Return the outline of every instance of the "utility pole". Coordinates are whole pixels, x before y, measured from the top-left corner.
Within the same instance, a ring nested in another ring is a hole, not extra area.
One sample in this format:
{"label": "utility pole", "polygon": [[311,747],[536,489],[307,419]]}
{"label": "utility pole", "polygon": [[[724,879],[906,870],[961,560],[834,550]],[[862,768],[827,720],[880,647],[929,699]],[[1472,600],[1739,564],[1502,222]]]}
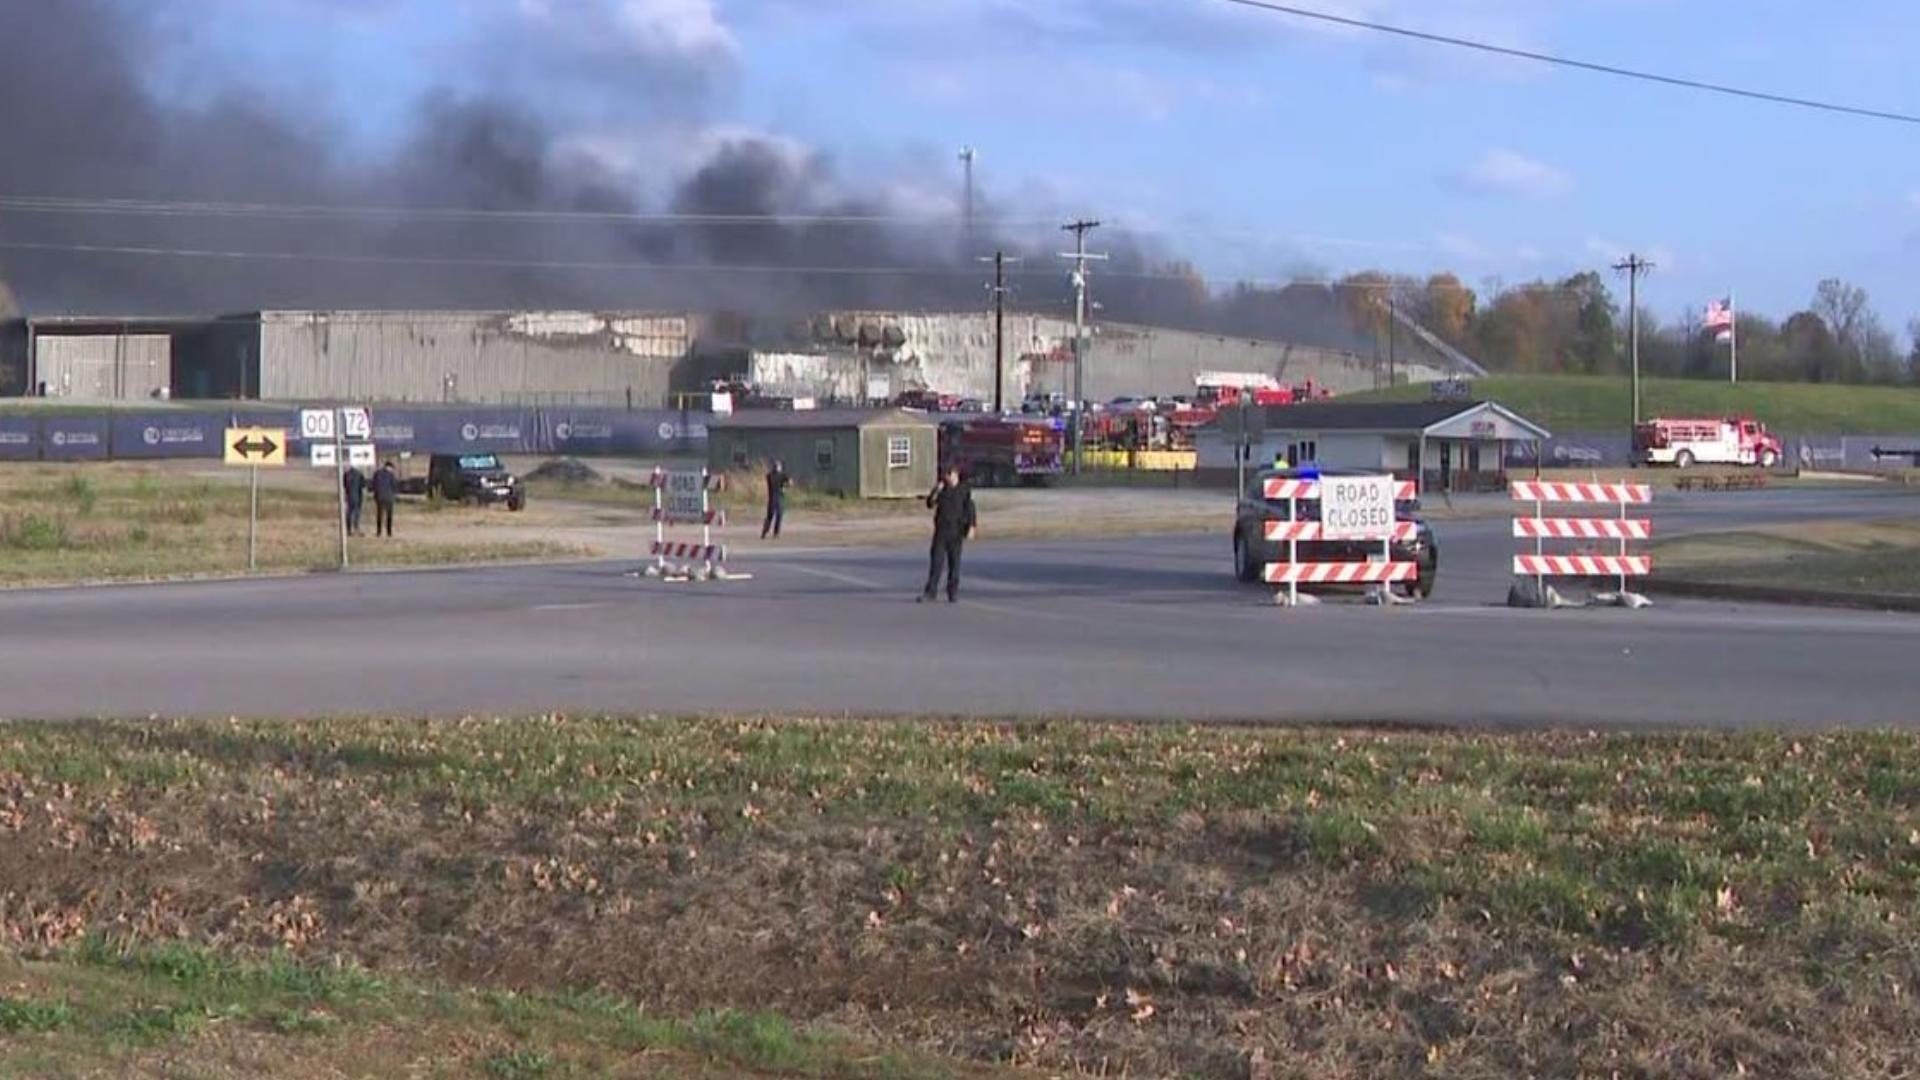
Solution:
{"label": "utility pole", "polygon": [[1629,306],[1631,371],[1632,425],[1638,427],[1641,415],[1641,401],[1639,347],[1639,327],[1637,315],[1637,288],[1639,276],[1653,268],[1654,264],[1631,252],[1627,257],[1613,267],[1616,271],[1625,272],[1629,277],[1630,301]]}
{"label": "utility pole", "polygon": [[1021,261],[1016,257],[1009,258],[1000,249],[989,259],[980,256],[979,262],[991,261],[994,266],[994,282],[990,289],[994,302],[994,353],[995,357],[993,407],[996,415],[1004,413],[1003,394],[1004,366],[1004,301],[1007,291],[1005,276],[1005,268],[1008,263]]}
{"label": "utility pole", "polygon": [[1387,297],[1387,309],[1388,313],[1387,326],[1388,335],[1387,348],[1387,385],[1390,390],[1395,386],[1395,336],[1396,308],[1391,285],[1389,283]]}
{"label": "utility pole", "polygon": [[1084,371],[1086,351],[1086,327],[1088,283],[1087,264],[1088,259],[1105,259],[1105,255],[1091,255],[1084,250],[1086,233],[1101,226],[1099,221],[1082,219],[1063,224],[1062,229],[1075,234],[1075,252],[1062,253],[1061,257],[1074,260],[1075,266],[1072,279],[1075,289],[1075,319],[1072,448],[1073,458],[1072,472],[1077,475],[1082,471],[1083,445],[1086,407],[1084,388]]}

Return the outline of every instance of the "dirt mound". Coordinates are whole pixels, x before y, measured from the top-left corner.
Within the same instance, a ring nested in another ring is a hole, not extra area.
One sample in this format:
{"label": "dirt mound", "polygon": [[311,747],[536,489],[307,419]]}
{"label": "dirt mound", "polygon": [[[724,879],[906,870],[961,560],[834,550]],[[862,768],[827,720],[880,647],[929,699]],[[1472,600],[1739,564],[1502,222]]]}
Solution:
{"label": "dirt mound", "polygon": [[528,473],[528,479],[577,485],[604,483],[604,477],[596,470],[575,458],[563,458],[545,462]]}

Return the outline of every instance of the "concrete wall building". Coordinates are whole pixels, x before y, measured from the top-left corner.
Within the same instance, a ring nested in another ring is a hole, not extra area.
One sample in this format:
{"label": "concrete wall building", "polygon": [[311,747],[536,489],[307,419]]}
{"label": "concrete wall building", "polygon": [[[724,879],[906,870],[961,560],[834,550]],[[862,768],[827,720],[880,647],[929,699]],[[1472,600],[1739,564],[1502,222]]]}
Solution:
{"label": "concrete wall building", "polygon": [[709,467],[716,471],[759,469],[778,458],[798,485],[832,493],[867,498],[902,498],[923,496],[935,483],[938,460],[938,426],[924,415],[898,410],[829,409],[825,410],[752,410],[717,419],[709,426]]}
{"label": "concrete wall building", "polygon": [[[1332,469],[1358,469],[1420,479],[1423,490],[1478,490],[1496,487],[1505,473],[1509,448],[1518,443],[1534,447],[1552,436],[1549,431],[1495,402],[1434,402],[1359,404],[1319,403],[1267,407],[1252,424],[1250,466],[1267,467],[1282,457],[1289,465],[1316,465]],[[1201,429],[1195,440],[1198,468],[1215,476],[1234,470],[1239,433],[1218,422]]]}
{"label": "concrete wall building", "polygon": [[[990,313],[940,313],[836,312],[811,321],[808,340],[753,352],[747,377],[771,393],[847,401],[894,396],[906,390],[928,390],[991,402],[994,384],[994,324]],[[1379,358],[1327,348],[1102,321],[1091,326],[1084,389],[1090,400],[1193,393],[1195,376],[1204,370],[1268,374],[1286,383],[1313,382],[1335,392],[1374,388],[1386,374]],[[1005,316],[1003,402],[1014,408],[1027,393],[1071,393],[1073,325],[1069,318],[1010,312]],[[1408,341],[1395,365],[1399,381],[1425,381],[1454,373],[1451,361]]]}
{"label": "concrete wall building", "polygon": [[62,316],[21,319],[0,330],[0,389],[9,394],[44,396],[78,402],[150,401],[170,398],[174,352],[180,340],[201,325],[197,320],[84,316]]}
{"label": "concrete wall building", "polygon": [[176,356],[174,376],[178,396],[202,399],[233,398],[272,400],[551,405],[619,405],[649,409],[665,405],[675,373],[692,356],[699,320],[683,314],[550,312],[376,311],[268,311],[220,318],[204,325]]}

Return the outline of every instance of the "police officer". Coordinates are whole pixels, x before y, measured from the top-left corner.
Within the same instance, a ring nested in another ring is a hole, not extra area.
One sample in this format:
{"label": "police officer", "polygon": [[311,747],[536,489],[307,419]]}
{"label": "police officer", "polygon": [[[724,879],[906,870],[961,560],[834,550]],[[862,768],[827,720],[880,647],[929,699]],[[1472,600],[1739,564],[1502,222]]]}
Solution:
{"label": "police officer", "polygon": [[775,538],[779,537],[784,515],[784,492],[791,480],[781,460],[773,459],[766,477],[767,503],[761,538],[765,539],[770,535]]}
{"label": "police officer", "polygon": [[970,487],[963,482],[959,468],[950,466],[945,471],[938,486],[926,496],[925,505],[934,511],[934,527],[930,553],[930,567],[927,583],[917,602],[934,600],[940,578],[945,571],[947,596],[950,603],[957,601],[963,542],[975,534],[977,518]]}

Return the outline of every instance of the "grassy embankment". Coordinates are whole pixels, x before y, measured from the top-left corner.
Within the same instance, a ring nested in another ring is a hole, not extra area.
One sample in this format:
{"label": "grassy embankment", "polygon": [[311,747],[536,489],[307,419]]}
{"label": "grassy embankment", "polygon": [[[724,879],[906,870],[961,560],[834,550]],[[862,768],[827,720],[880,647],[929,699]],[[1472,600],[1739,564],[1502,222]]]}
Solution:
{"label": "grassy embankment", "polygon": [[[1644,379],[1642,385],[1642,412],[1645,416],[1752,414],[1780,434],[1885,433],[1920,434],[1920,389],[1911,388],[1748,382],[1737,385],[1704,380]],[[1498,402],[1557,432],[1624,430],[1632,411],[1629,379],[1615,376],[1531,376],[1497,375],[1473,381],[1474,397]],[[1417,384],[1341,396],[1342,401],[1388,400],[1423,401],[1431,395],[1427,384]]]}
{"label": "grassy embankment", "polygon": [[1111,1076],[1900,1075],[1920,1066],[1920,739],[1905,734],[1509,735],[1141,726],[545,719],[0,726],[0,938],[11,943],[0,980],[0,1073],[173,1075],[393,1075],[407,1070],[496,1077],[634,1075],[975,1076],[1019,1066]]}
{"label": "grassy embankment", "polygon": [[1920,597],[1920,520],[1895,519],[1883,521],[1808,523],[1691,535],[1655,544],[1656,567],[1662,575],[1693,581]]}
{"label": "grassy embankment", "polygon": [[[106,580],[136,580],[195,575],[242,573],[247,568],[248,492],[241,469],[233,477],[196,475],[177,467],[119,463],[10,466],[0,468],[0,584],[19,584]],[[337,553],[336,503],[329,484],[318,481],[301,491],[263,482],[260,498],[258,550],[260,568],[269,572],[333,567]],[[470,540],[407,538],[403,523],[399,539],[356,538],[349,555],[360,566],[425,565],[512,558],[536,558],[570,553],[571,549],[545,543],[492,541],[479,532]],[[433,507],[436,522],[481,512]],[[403,504],[400,515],[418,520],[427,504]],[[371,533],[374,511],[369,501],[364,525]]]}

